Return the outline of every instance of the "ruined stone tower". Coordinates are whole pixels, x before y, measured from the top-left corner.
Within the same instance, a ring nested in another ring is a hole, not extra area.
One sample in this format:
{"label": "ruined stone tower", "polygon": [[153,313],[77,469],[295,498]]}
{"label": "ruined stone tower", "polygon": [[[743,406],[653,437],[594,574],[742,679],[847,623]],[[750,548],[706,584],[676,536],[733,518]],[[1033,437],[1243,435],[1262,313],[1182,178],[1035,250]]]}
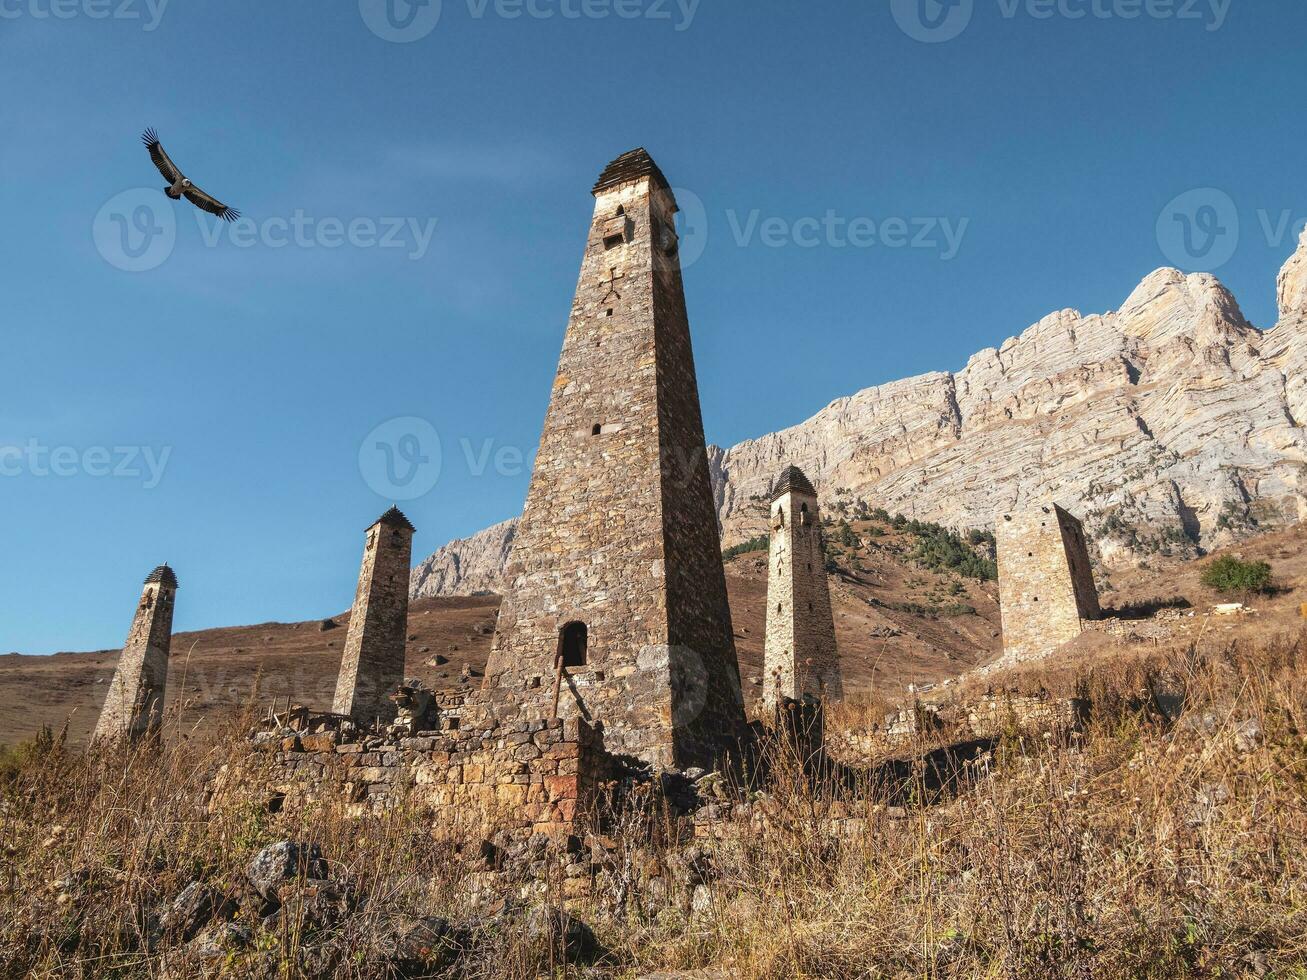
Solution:
{"label": "ruined stone tower", "polygon": [[1004,515],[997,523],[996,533],[1004,654],[1007,660],[1020,660],[1042,654],[1080,635],[1085,621],[1097,619],[1101,614],[1086,538],[1079,520],[1051,502],[1014,515]]}
{"label": "ruined stone tower", "polygon": [[171,640],[174,600],[178,582],[172,569],[165,564],[155,568],[147,578],[132,624],[92,738],[96,742],[111,742],[125,739],[134,741],[144,736],[157,734],[161,724]]}
{"label": "ruined stone tower", "polygon": [[559,715],[603,722],[606,749],[665,765],[707,765],[733,744],[744,719],[735,648],[709,475],[674,223],[677,203],[663,174],[645,150],[635,150],[609,164],[594,187],[595,210],[525,508],[511,558],[485,688],[498,708],[534,719]]}
{"label": "ruined stone tower", "polygon": [[771,493],[767,620],[766,624],[764,702],[773,709],[788,700],[812,700],[839,698],[842,691],[816,491],[799,468],[790,465],[781,473]]}
{"label": "ruined stone tower", "polygon": [[358,724],[370,724],[379,719],[387,722],[394,717],[395,708],[389,697],[404,679],[411,545],[415,528],[397,508],[391,507],[366,533],[365,549],[332,709],[334,713],[351,716]]}

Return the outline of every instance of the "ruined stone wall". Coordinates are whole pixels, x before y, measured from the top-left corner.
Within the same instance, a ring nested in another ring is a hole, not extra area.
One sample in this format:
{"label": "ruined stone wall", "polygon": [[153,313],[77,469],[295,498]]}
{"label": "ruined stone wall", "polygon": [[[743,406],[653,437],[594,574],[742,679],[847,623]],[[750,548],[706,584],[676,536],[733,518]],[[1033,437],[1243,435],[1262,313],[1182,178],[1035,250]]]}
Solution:
{"label": "ruined stone wall", "polygon": [[1081,634],[1085,622],[1099,616],[1099,607],[1086,540],[1078,519],[1052,504],[1005,516],[997,522],[997,543],[1004,654],[1006,660],[1015,661],[1040,656]]}
{"label": "ruined stone wall", "polygon": [[840,698],[842,690],[817,499],[816,495],[794,490],[782,494],[771,503],[771,516],[765,654],[764,702],[773,708],[784,699],[799,699],[805,696]]}
{"label": "ruined stone wall", "polygon": [[849,729],[827,730],[826,748],[832,757],[846,763],[862,762],[920,742],[956,742],[959,738],[996,739],[1008,735],[1032,736],[1079,730],[1088,711],[1088,703],[1082,700],[1041,694],[1027,695],[1010,692],[995,692],[962,704],[954,703],[935,704],[918,702],[900,707],[886,715],[883,726],[869,729]]}
{"label": "ruined stone wall", "polygon": [[1009,732],[1027,735],[1076,730],[1080,725],[1087,709],[1086,703],[1078,699],[1037,695],[999,694],[988,695],[964,707],[966,719],[971,732],[978,737],[994,738]]}
{"label": "ruined stone wall", "polygon": [[586,663],[567,667],[558,707],[560,717],[603,721],[607,749],[663,765],[708,765],[744,722],[738,675],[672,222],[676,202],[647,156],[624,174],[616,161],[597,190],[594,215],[530,488],[509,567],[485,686],[501,717],[549,718],[560,634],[571,623],[584,623],[587,633]]}
{"label": "ruined stone wall", "polygon": [[123,738],[135,739],[158,731],[161,725],[171,639],[175,589],[160,581],[148,581],[145,586],[92,738],[93,741],[111,741]]}
{"label": "ruined stone wall", "polygon": [[588,815],[602,782],[610,776],[610,763],[602,748],[602,732],[577,718],[566,722],[535,721],[419,733],[411,737],[373,735],[343,744],[337,731],[268,738],[260,745],[271,754],[289,805],[301,805],[334,796],[359,813],[398,802],[429,807],[436,813],[432,832],[456,835],[470,831],[517,830],[529,833],[568,834]]}
{"label": "ruined stone wall", "polygon": [[401,515],[395,520],[389,514],[367,529],[365,549],[333,704],[334,713],[350,716],[361,724],[372,724],[377,718],[387,721],[395,717],[395,708],[389,697],[404,679],[409,582],[413,529]]}

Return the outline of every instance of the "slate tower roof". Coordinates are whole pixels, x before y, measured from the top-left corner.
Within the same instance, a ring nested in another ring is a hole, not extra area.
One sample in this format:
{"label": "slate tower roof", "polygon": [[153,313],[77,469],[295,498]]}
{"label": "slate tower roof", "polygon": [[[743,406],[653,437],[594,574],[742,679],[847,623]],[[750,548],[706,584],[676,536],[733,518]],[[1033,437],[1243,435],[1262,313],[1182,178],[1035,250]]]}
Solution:
{"label": "slate tower roof", "polygon": [[415,531],[414,527],[404,514],[396,507],[396,506],[392,506],[374,523],[394,527],[398,527],[411,531]]}
{"label": "slate tower roof", "polygon": [[152,584],[157,583],[167,588],[174,589],[178,589],[178,582],[173,570],[165,563],[155,568],[145,580],[145,584]]}
{"label": "slate tower roof", "polygon": [[666,178],[656,163],[644,148],[637,148],[618,157],[607,166],[594,186],[593,191],[596,195],[607,189],[645,177],[652,177],[655,184],[670,192],[670,186]]}
{"label": "slate tower roof", "polygon": [[797,466],[790,465],[783,470],[773,488],[771,495],[773,501],[785,493],[793,491],[815,496],[816,492],[809,480]]}

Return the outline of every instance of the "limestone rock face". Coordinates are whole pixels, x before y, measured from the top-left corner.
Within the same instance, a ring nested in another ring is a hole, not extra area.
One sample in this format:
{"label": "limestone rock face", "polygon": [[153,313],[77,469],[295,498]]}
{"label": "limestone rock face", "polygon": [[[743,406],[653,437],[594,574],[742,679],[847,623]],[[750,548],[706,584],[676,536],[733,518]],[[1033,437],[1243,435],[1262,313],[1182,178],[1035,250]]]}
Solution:
{"label": "limestone rock face", "polygon": [[[1162,549],[1183,553],[1229,543],[1255,526],[1307,519],[1307,236],[1279,277],[1281,321],[1267,332],[1248,323],[1232,295],[1213,276],[1160,269],[1147,276],[1115,312],[1085,315],[1071,308],[1050,314],[1000,346],[980,351],[957,372],[935,372],[870,388],[833,402],[804,423],[724,449],[709,446],[709,464],[725,547],[766,531],[771,480],[787,465],[799,466],[816,485],[826,514],[851,499],[951,526],[992,528],[1000,516],[1051,499],[1081,517],[1094,552],[1107,563],[1136,561]],[[481,581],[494,578],[493,568],[476,569]]]}
{"label": "limestone rock face", "polygon": [[1280,315],[1284,319],[1297,314],[1307,314],[1307,229],[1305,229],[1296,253],[1292,256],[1280,272],[1278,280],[1278,299]]}
{"label": "limestone rock face", "polygon": [[874,506],[954,526],[993,527],[997,516],[1042,499],[1054,499],[1082,517],[1104,560],[1134,560],[1160,548],[1212,547],[1247,529],[1253,520],[1276,524],[1307,517],[1302,491],[1307,483],[1307,377],[1307,332],[1290,320],[1265,333],[1247,323],[1234,299],[1214,277],[1161,269],[1148,276],[1114,313],[1086,316],[1070,309],[1051,314],[1002,345],[977,353],[960,372],[930,374],[873,388],[835,402],[801,425],[737,445],[712,459],[726,545],[764,531],[766,509],[758,503],[782,461],[800,466],[816,483],[829,514],[831,502],[861,498]]}
{"label": "limestone rock face", "polygon": [[514,518],[479,532],[468,538],[451,541],[418,565],[411,573],[410,593],[415,598],[474,594],[500,591],[503,572],[516,534],[518,519]]}

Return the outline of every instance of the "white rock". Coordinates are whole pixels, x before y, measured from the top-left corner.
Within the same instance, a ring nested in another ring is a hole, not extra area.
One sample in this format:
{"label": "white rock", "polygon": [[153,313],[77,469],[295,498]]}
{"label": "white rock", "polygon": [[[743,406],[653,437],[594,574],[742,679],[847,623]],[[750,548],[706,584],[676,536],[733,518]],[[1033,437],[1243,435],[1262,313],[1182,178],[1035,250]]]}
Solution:
{"label": "white rock", "polygon": [[1307,314],[1307,229],[1304,229],[1298,249],[1281,270],[1278,279],[1278,302],[1281,318],[1287,318],[1295,314]]}

